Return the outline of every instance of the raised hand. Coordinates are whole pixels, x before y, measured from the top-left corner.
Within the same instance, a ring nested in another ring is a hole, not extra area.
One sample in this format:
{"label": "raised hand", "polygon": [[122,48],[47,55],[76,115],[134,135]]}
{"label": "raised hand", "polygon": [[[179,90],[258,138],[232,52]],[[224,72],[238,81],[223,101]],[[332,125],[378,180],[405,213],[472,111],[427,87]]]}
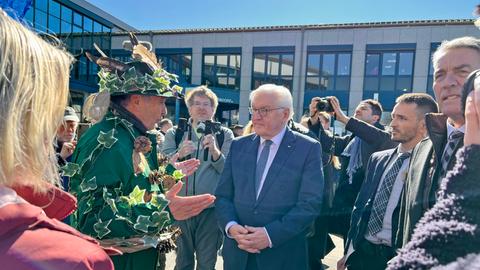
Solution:
{"label": "raised hand", "polygon": [[209,194],[205,194],[193,196],[183,197],[176,194],[181,190],[183,183],[180,181],[172,187],[166,194],[166,197],[169,201],[169,209],[173,216],[177,220],[184,220],[192,217],[197,215],[214,202],[215,196]]}

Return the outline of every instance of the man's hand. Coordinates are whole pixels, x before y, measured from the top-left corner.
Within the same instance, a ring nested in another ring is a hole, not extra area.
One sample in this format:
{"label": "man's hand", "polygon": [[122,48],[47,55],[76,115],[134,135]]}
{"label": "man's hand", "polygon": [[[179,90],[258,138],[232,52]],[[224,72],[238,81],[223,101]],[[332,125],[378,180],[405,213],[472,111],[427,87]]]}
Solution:
{"label": "man's hand", "polygon": [[76,145],[76,141],[71,141],[73,142],[64,142],[62,146],[62,148],[60,152],[60,156],[61,156],[63,160],[65,160],[72,155],[75,149]]}
{"label": "man's hand", "polygon": [[184,174],[187,176],[192,175],[198,168],[200,164],[200,160],[196,159],[193,158],[182,162],[177,162],[177,161],[179,157],[179,153],[176,153],[175,155],[171,157],[170,162],[175,168],[175,169],[179,170]]}
{"label": "man's hand", "polygon": [[179,158],[183,158],[189,155],[195,151],[196,149],[196,147],[194,143],[190,140],[187,140],[187,139],[182,142],[180,147],[178,151],[179,155]]}
{"label": "man's hand", "polygon": [[215,137],[213,134],[209,134],[205,136],[204,137],[202,143],[202,144],[204,148],[208,148],[209,153],[212,155],[213,160],[217,161],[221,154],[221,152],[218,148],[216,142]]}
{"label": "man's hand", "polygon": [[464,145],[466,146],[474,144],[480,144],[480,80],[475,78],[474,89],[469,95],[466,100],[465,117],[465,126]]}
{"label": "man's hand", "polygon": [[330,104],[331,104],[334,110],[335,115],[337,120],[341,122],[346,125],[350,118],[345,115],[341,109],[341,107],[339,101],[336,97],[332,96],[330,97],[329,98]]}
{"label": "man's hand", "polygon": [[184,220],[192,217],[197,215],[214,202],[215,196],[207,194],[192,196],[185,197],[177,196],[178,192],[181,190],[183,183],[180,181],[172,187],[166,194],[166,199],[170,201],[168,206],[169,206],[170,211],[176,220]]}
{"label": "man's hand", "polygon": [[266,248],[270,246],[269,238],[264,227],[254,227],[248,226],[246,225],[245,227],[248,231],[250,233],[245,236],[246,243],[248,243],[248,248],[252,248],[254,249],[261,250]]}
{"label": "man's hand", "polygon": [[346,264],[345,266],[346,262],[347,256],[346,255],[342,257],[337,263],[337,270],[345,270],[346,266]]}
{"label": "man's hand", "polygon": [[248,235],[249,231],[244,227],[238,224],[233,224],[228,230],[228,234],[234,239],[235,239],[237,243],[239,248],[250,253],[260,253],[260,250],[255,248],[250,247],[250,246],[253,242],[249,240],[246,239]]}

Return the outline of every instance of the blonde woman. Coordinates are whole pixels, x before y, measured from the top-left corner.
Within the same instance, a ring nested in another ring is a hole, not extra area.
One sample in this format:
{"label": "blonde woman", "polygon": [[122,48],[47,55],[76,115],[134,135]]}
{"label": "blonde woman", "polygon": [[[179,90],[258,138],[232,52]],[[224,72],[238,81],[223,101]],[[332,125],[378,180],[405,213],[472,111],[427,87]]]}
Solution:
{"label": "blonde woman", "polygon": [[55,187],[60,185],[55,154],[52,142],[55,137],[57,127],[62,119],[65,106],[67,102],[69,73],[72,57],[67,53],[49,44],[8,16],[0,8],[0,118],[2,122],[0,130],[0,260],[2,269],[113,269],[113,265],[106,253],[93,239],[80,233],[59,221],[71,213],[75,208],[76,202],[74,198]]}

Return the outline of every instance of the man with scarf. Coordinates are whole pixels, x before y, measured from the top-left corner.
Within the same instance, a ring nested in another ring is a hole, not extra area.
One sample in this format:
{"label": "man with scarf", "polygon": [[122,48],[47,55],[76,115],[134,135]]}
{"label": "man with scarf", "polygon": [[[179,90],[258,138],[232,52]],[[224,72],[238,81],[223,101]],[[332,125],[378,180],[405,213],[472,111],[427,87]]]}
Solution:
{"label": "man with scarf", "polygon": [[330,232],[340,234],[345,241],[350,225],[350,218],[353,206],[358,193],[363,182],[367,162],[373,152],[393,148],[398,144],[391,140],[389,134],[380,123],[381,116],[383,110],[381,105],[378,101],[371,99],[361,101],[355,110],[354,117],[348,117],[342,112],[340,104],[336,97],[328,97],[329,102],[333,108],[336,119],[345,125],[346,130],[351,132],[352,134],[344,136],[338,136],[325,132],[318,118],[318,112],[316,108],[316,104],[320,98],[316,97],[311,100],[310,109],[309,129],[318,135],[324,152],[339,156],[342,165],[340,173],[339,185],[336,191],[330,216],[330,224],[336,224],[330,227]]}

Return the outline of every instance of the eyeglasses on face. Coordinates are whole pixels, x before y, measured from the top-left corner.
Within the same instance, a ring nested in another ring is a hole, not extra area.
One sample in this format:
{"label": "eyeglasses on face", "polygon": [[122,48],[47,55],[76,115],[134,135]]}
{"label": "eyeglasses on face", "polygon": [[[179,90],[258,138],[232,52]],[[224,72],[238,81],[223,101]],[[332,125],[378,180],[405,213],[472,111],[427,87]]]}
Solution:
{"label": "eyeglasses on face", "polygon": [[249,108],[249,113],[253,115],[254,113],[258,113],[261,117],[265,117],[267,115],[272,111],[283,109],[285,109],[284,107],[270,108],[263,108],[257,109],[250,107]]}

